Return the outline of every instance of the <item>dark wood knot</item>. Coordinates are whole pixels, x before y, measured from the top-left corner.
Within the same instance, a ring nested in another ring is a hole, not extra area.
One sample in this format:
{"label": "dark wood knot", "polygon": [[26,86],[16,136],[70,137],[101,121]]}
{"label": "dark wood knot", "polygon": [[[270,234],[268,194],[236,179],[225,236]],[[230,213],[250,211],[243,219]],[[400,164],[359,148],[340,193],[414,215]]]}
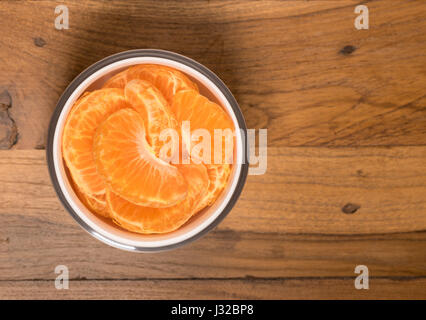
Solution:
{"label": "dark wood knot", "polygon": [[46,41],[42,38],[41,37],[37,37],[32,40],[34,40],[34,44],[38,47],[44,47],[46,45]]}
{"label": "dark wood knot", "polygon": [[346,214],[352,214],[356,212],[360,207],[361,206],[356,204],[350,203],[348,203],[342,207],[342,212]]}
{"label": "dark wood knot", "polygon": [[340,54],[345,55],[349,55],[353,53],[357,48],[351,45],[348,45],[344,47],[340,50]]}

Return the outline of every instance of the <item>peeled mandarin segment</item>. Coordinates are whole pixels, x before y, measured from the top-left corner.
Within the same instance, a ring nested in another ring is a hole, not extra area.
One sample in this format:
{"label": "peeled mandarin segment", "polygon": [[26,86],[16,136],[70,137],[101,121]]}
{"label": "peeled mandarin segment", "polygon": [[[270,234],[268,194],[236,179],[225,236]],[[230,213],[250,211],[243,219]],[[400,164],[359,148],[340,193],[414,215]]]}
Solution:
{"label": "peeled mandarin segment", "polygon": [[125,96],[135,110],[141,114],[143,118],[148,142],[152,148],[156,156],[159,157],[161,148],[162,148],[171,141],[170,155],[178,151],[179,145],[177,141],[164,140],[160,139],[160,134],[166,132],[163,130],[170,129],[177,130],[177,123],[172,112],[167,102],[160,91],[148,81],[135,79],[127,83],[125,87]]}
{"label": "peeled mandarin segment", "polygon": [[208,190],[209,200],[208,205],[213,204],[217,198],[221,193],[226,186],[231,172],[231,165],[227,164],[219,165],[211,164],[213,165],[207,165],[207,170],[209,177],[210,184]]}
{"label": "peeled mandarin segment", "polygon": [[115,75],[104,84],[103,88],[124,88],[127,83],[135,79],[144,80],[149,82],[158,88],[169,104],[171,104],[174,96],[178,91],[191,89],[198,92],[198,88],[196,84],[189,79],[186,75],[179,71],[166,66],[149,64],[141,64],[129,68]]}
{"label": "peeled mandarin segment", "polygon": [[96,213],[104,217],[110,217],[109,210],[107,206],[106,199],[106,194],[99,195],[95,195],[91,196],[86,194],[85,197],[90,209],[91,209]]}
{"label": "peeled mandarin segment", "polygon": [[205,165],[192,163],[190,164],[178,164],[177,167],[184,177],[189,186],[188,194],[184,201],[190,204],[191,210],[191,214],[193,215],[198,212],[196,211],[199,201],[201,201],[208,192],[209,180],[208,171]]}
{"label": "peeled mandarin segment", "polygon": [[188,186],[182,175],[177,168],[157,158],[146,141],[144,123],[142,116],[132,109],[122,109],[113,114],[99,126],[94,140],[93,149],[97,170],[112,191],[121,197],[135,204],[159,208],[172,206],[186,197]]}
{"label": "peeled mandarin segment", "polygon": [[96,195],[92,196],[88,195],[81,191],[78,187],[74,185],[73,188],[81,202],[92,212],[101,216],[109,218],[109,210],[106,201],[106,196],[105,194],[101,195]]}
{"label": "peeled mandarin segment", "polygon": [[149,81],[159,89],[169,104],[171,104],[174,96],[180,90],[192,89],[198,92],[198,88],[196,84],[191,81],[186,75],[179,71],[165,66],[148,64],[143,64],[131,67],[127,71],[127,81],[130,81],[134,79],[139,79]]}
{"label": "peeled mandarin segment", "polygon": [[188,194],[184,200],[173,206],[166,208],[155,208],[139,206],[127,201],[108,189],[107,194],[107,202],[111,212],[111,216],[116,223],[127,230],[139,233],[164,233],[174,231],[183,225],[194,213],[194,209],[199,200],[204,196],[207,190],[208,182],[208,177],[206,169],[203,165],[189,164],[187,165],[179,165],[178,168],[188,184]]}
{"label": "peeled mandarin segment", "polygon": [[112,77],[107,81],[105,83],[103,86],[103,88],[124,88],[127,82],[127,69],[117,74]]}
{"label": "peeled mandarin segment", "polygon": [[103,87],[106,88],[124,88],[127,82],[137,79],[149,81],[151,83],[159,89],[169,103],[171,103],[175,94],[179,91],[182,90],[192,89],[198,92],[198,88],[196,84],[189,79],[186,75],[179,71],[166,66],[149,64],[140,64],[142,65],[137,65],[125,70],[114,76],[105,83]]}
{"label": "peeled mandarin segment", "polygon": [[[225,111],[217,104],[209,100],[194,90],[182,90],[175,95],[171,109],[178,121],[178,125],[182,125],[182,121],[189,121],[190,129],[193,134],[194,130],[201,129],[207,130],[210,137],[210,144],[211,150],[210,159],[203,163],[215,163],[219,164],[231,162],[233,154],[234,125],[231,119]],[[223,143],[215,143],[215,130],[222,130],[223,136],[218,138]],[[199,142],[191,141],[191,156],[197,156],[193,147]],[[231,147],[227,159],[225,156],[227,143]],[[217,154],[219,159],[215,159],[215,148]],[[187,144],[188,138],[184,139]]]}
{"label": "peeled mandarin segment", "polygon": [[74,181],[79,188],[85,193],[93,195],[105,194],[105,184],[102,178],[97,172],[95,163],[93,157],[93,140],[97,127],[110,115],[118,110],[129,106],[124,97],[124,89],[101,89],[87,94],[77,101],[67,119],[64,129],[62,140],[62,147],[64,159]]}
{"label": "peeled mandarin segment", "polygon": [[197,206],[196,210],[199,211],[213,204],[222,192],[226,186],[231,172],[231,165],[227,164],[220,165],[210,164],[211,165],[206,165],[209,178],[209,184],[207,193],[202,198],[199,202],[198,206]]}

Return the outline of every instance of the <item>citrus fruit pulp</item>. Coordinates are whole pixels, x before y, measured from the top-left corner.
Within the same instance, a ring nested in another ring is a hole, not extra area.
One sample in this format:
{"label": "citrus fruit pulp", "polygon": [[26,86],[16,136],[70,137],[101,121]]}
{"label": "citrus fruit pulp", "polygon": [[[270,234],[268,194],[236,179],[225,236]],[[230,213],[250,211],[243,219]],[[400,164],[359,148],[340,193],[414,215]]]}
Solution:
{"label": "citrus fruit pulp", "polygon": [[124,88],[127,82],[136,79],[144,80],[148,81],[157,87],[163,95],[167,101],[171,104],[174,96],[179,90],[191,89],[198,91],[197,85],[191,81],[188,77],[181,72],[172,68],[166,66],[151,64],[143,64],[139,65],[133,66],[119,73],[113,77],[104,84],[104,88]]}
{"label": "citrus fruit pulp", "polygon": [[80,191],[80,197],[79,195],[80,200],[83,200],[90,210],[95,213],[99,215],[107,218],[110,217],[109,210],[107,206],[106,199],[106,194],[98,195],[89,195],[84,193]]}
{"label": "citrus fruit pulp", "polygon": [[[89,195],[85,193],[81,190],[78,187],[74,182],[71,176],[70,183],[72,188],[79,199],[91,212],[106,218],[110,217],[108,207],[106,201],[106,194],[98,195]],[[67,167],[65,167],[66,172],[69,177],[70,173]]]}
{"label": "citrus fruit pulp", "polygon": [[157,158],[146,140],[145,134],[144,121],[141,115],[131,108],[119,110],[113,114],[99,126],[94,139],[93,150],[97,170],[104,179],[109,188],[115,193],[126,200],[138,205],[149,206],[158,208],[171,206],[186,198],[188,186],[182,175],[177,168]]}
{"label": "citrus fruit pulp", "polygon": [[[198,205],[198,210],[202,210],[204,207],[212,205],[225,187],[231,172],[232,165],[227,162],[232,162],[232,155],[226,155],[227,143],[231,142],[231,151],[233,154],[234,130],[234,126],[231,119],[221,107],[193,90],[182,90],[175,95],[171,109],[179,123],[185,121],[189,121],[191,131],[198,129],[204,129],[208,130],[211,140],[211,154],[206,165],[210,181],[208,191]],[[221,129],[224,134],[219,143],[219,150],[217,141],[214,138],[215,130]],[[186,144],[194,145],[194,140],[186,138]],[[198,157],[194,153],[194,149],[192,149],[191,158]],[[222,157],[219,159],[215,158],[215,152]],[[202,154],[202,162],[205,159]]]}
{"label": "citrus fruit pulp", "polygon": [[[108,80],[102,89],[86,93],[75,103],[66,121],[62,139],[62,147],[65,163],[76,186],[76,193],[89,210],[100,216],[109,218],[122,227],[127,230],[139,233],[161,233],[170,232],[180,227],[195,214],[215,202],[226,186],[233,165],[227,163],[229,158],[225,153],[227,146],[226,138],[219,137],[219,163],[215,163],[215,129],[228,130],[233,137],[235,131],[232,120],[220,106],[199,94],[197,85],[182,73],[171,68],[157,65],[137,65],[121,72]],[[210,162],[199,161],[201,157],[193,154],[187,165],[182,160],[183,155],[195,147],[195,142],[182,135],[180,128],[184,120],[189,122],[191,131],[201,129],[208,131],[211,147]],[[175,130],[179,139],[178,143],[172,143],[172,151],[179,151],[179,164],[165,160],[161,155],[167,140],[161,136],[165,129]]]}
{"label": "citrus fruit pulp", "polygon": [[125,99],[123,89],[101,89],[85,94],[77,101],[68,117],[64,128],[62,144],[63,155],[67,166],[77,186],[85,193],[92,195],[96,195],[105,194],[105,184],[102,178],[97,172],[95,163],[93,157],[93,140],[97,127],[110,115],[122,108],[130,106]]}
{"label": "citrus fruit pulp", "polygon": [[223,190],[226,186],[232,169],[231,165],[227,164],[220,165],[213,164],[209,165],[206,165],[208,175],[209,179],[209,184],[208,189],[204,196],[200,200],[196,210],[199,211],[203,209],[208,206],[211,206],[217,199]]}
{"label": "citrus fruit pulp", "polygon": [[119,225],[128,230],[140,233],[164,233],[174,231],[184,224],[195,212],[198,201],[206,194],[208,185],[208,177],[206,169],[204,165],[196,164],[190,164],[186,165],[179,165],[178,169],[185,179],[188,185],[188,193],[185,199],[173,206],[165,208],[155,208],[136,205],[120,197],[110,190],[107,191],[107,202],[113,220]]}
{"label": "citrus fruit pulp", "polygon": [[[166,129],[177,130],[177,123],[173,115],[167,102],[160,91],[148,81],[135,79],[127,83],[124,90],[126,98],[135,110],[141,114],[143,118],[148,142],[152,148],[157,158],[160,154],[161,149],[166,143],[165,139],[161,139],[161,133]],[[177,152],[180,144],[176,143],[176,146],[171,148],[171,153]]]}
{"label": "citrus fruit pulp", "polygon": [[[207,131],[210,145],[210,154],[204,154],[204,149],[202,154],[198,155],[194,148],[196,144],[194,140],[190,137],[184,137],[185,143],[191,146],[191,156],[197,157],[201,157],[204,163],[208,164],[215,163],[220,164],[232,162],[233,152],[234,126],[232,121],[226,112],[217,104],[209,100],[194,90],[181,90],[174,97],[171,109],[175,116],[178,124],[182,126],[186,122],[189,124],[191,133],[200,130]],[[215,138],[216,131],[223,133],[219,138],[219,143]],[[228,148],[232,152],[225,157],[225,152]],[[230,144],[232,148],[229,148]]]}

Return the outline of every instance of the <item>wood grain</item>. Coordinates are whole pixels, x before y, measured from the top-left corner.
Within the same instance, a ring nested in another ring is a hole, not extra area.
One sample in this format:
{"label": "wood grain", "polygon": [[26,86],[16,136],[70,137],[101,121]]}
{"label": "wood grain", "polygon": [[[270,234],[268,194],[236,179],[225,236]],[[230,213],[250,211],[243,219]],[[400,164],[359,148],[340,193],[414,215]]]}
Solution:
{"label": "wood grain", "polygon": [[[0,1],[0,149],[15,149],[0,152],[0,299],[23,298],[118,298],[168,299],[221,298],[244,299],[355,298],[426,299],[426,80],[426,1],[353,0],[333,1],[190,1],[68,1],[71,29],[59,31],[54,28],[56,0],[37,1]],[[45,145],[48,122],[59,97],[70,81],[89,65],[111,54],[134,48],[160,48],[184,54],[204,64],[220,76],[238,99],[249,128],[268,128],[268,169],[266,175],[249,177],[240,199],[230,214],[215,230],[196,242],[173,251],[154,254],[133,254],[108,247],[85,233],[65,211],[56,196],[48,176],[44,151]],[[367,3],[370,13],[370,29],[359,31],[354,28],[354,6]],[[70,291],[54,290],[55,266],[66,264],[70,271]],[[370,271],[370,290],[354,290],[355,265],[366,264]]]}
{"label": "wood grain", "polygon": [[[1,1],[0,6],[0,61],[2,65],[0,76],[0,89],[7,89],[13,101],[10,113],[18,127],[19,139],[14,149],[44,148],[48,122],[59,96],[74,77],[91,64],[113,53],[136,48],[161,48],[184,54],[197,60],[213,70],[227,83],[239,102],[250,128],[268,128],[270,146],[355,146],[378,145],[426,145],[426,139],[426,55],[426,4],[423,0],[413,1],[374,1],[193,1],[184,5],[178,1],[77,1],[67,3],[70,14],[70,29],[59,31],[54,28],[54,11],[57,1]],[[354,28],[354,7],[361,2],[369,6],[371,17],[370,29],[359,31]],[[347,46],[353,46],[354,52],[341,50]]]}
{"label": "wood grain", "polygon": [[[80,228],[61,206],[50,183],[45,163],[45,152],[38,150],[0,151],[0,280],[21,280],[50,279],[56,265],[64,264],[70,267],[70,276],[75,279],[204,278],[226,278],[251,276],[268,278],[281,277],[351,277],[357,264],[367,264],[375,276],[424,276],[426,272],[426,231],[425,198],[426,182],[425,177],[425,147],[359,148],[358,149],[296,148],[270,149],[268,173],[263,176],[250,176],[241,198],[236,207],[215,232],[192,244],[174,251],[150,255],[136,255],[111,248],[93,239]],[[344,214],[340,208],[348,201],[358,204],[360,208],[353,214]]]}
{"label": "wood grain", "polygon": [[153,280],[109,281],[70,281],[70,290],[55,290],[54,281],[46,281],[0,282],[0,299],[110,299],[114,300],[121,299],[267,299],[425,299],[426,293],[424,289],[426,285],[426,279],[370,279],[370,290],[355,290],[353,278],[345,279],[313,279],[245,280],[241,279],[213,280],[165,280],[157,281]]}
{"label": "wood grain", "polygon": [[[226,227],[238,231],[289,233],[334,234],[369,234],[420,231],[426,231],[426,178],[426,147],[399,147],[385,148],[372,148],[268,148],[268,169],[265,175],[249,177],[239,202],[226,220]],[[7,215],[25,214],[28,218],[32,217],[54,222],[62,221],[64,211],[53,191],[47,171],[44,151],[17,151],[0,151],[0,212]],[[341,210],[350,202],[361,207],[353,214],[346,214]]]}

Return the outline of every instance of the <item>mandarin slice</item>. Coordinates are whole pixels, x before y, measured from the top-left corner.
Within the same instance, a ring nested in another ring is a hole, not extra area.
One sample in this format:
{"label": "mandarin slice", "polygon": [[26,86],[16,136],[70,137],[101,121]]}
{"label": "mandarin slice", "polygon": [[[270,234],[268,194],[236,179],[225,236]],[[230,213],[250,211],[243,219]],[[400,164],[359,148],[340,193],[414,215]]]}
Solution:
{"label": "mandarin slice", "polygon": [[227,164],[217,165],[219,164],[206,164],[207,171],[209,178],[209,183],[208,190],[199,202],[195,211],[199,211],[213,204],[222,192],[226,186],[231,172],[231,165]]}
{"label": "mandarin slice", "polygon": [[106,194],[98,195],[92,195],[84,194],[85,198],[88,204],[90,209],[91,209],[96,213],[104,217],[110,217],[110,215],[108,207],[106,201]]}
{"label": "mandarin slice", "polygon": [[75,104],[67,119],[64,129],[62,140],[62,147],[64,159],[74,181],[79,188],[85,193],[92,195],[96,195],[105,194],[105,184],[102,178],[97,172],[95,163],[93,157],[93,140],[97,127],[110,115],[120,109],[131,106],[125,100],[123,89],[100,89],[83,95]]}
{"label": "mandarin slice", "polygon": [[[125,96],[135,110],[141,114],[143,118],[146,131],[146,137],[156,156],[159,157],[161,148],[168,142],[160,139],[160,134],[165,131],[162,130],[170,129],[177,130],[177,122],[167,102],[160,91],[152,84],[148,81],[135,79],[127,83],[125,87]],[[172,143],[171,153],[177,152],[179,147],[178,141],[175,141],[175,147]]]}
{"label": "mandarin slice", "polygon": [[119,225],[128,230],[139,233],[164,233],[174,231],[180,227],[194,214],[197,204],[207,191],[208,183],[208,177],[206,169],[204,165],[196,164],[188,164],[186,165],[179,165],[178,168],[188,184],[188,194],[184,200],[173,206],[166,208],[155,208],[139,206],[127,201],[108,189],[107,194],[107,201],[113,220]]}
{"label": "mandarin slice", "polygon": [[113,114],[99,126],[94,139],[93,151],[97,169],[100,175],[103,176],[109,188],[121,197],[138,205],[157,207],[167,207],[178,203],[186,197],[188,187],[184,178],[177,168],[156,157],[148,143],[145,134],[144,121],[141,115],[133,109],[128,108],[120,110]]}
{"label": "mandarin slice", "polygon": [[109,209],[106,202],[106,194],[100,195],[95,195],[91,196],[87,194],[86,194],[81,190],[72,182],[73,188],[76,194],[83,204],[92,212],[99,215],[107,218],[110,217],[109,213]]}
{"label": "mandarin slice", "polygon": [[186,75],[179,71],[166,66],[150,64],[142,64],[140,65],[133,66],[121,72],[113,77],[104,84],[104,88],[124,88],[125,84],[130,81],[136,79],[144,80],[148,81],[157,87],[161,92],[170,105],[175,94],[181,90],[191,89],[198,92],[198,88],[196,84],[191,81]]}
{"label": "mandarin slice", "polygon": [[[189,121],[191,133],[199,129],[207,130],[210,137],[210,144],[211,152],[210,157],[206,159],[204,153],[200,156],[204,163],[215,163],[219,164],[232,162],[233,152],[233,144],[234,126],[232,120],[224,110],[217,104],[211,101],[194,90],[182,90],[175,95],[171,109],[174,114],[179,125],[181,126],[183,121]],[[222,130],[223,137],[218,137],[222,140],[222,144],[215,142],[215,130]],[[191,157],[197,158],[198,154],[195,154],[194,149],[195,141],[190,142],[185,138],[186,144],[191,143]],[[227,143],[231,147],[226,159],[225,156]],[[217,154],[219,159],[215,159],[215,149]]]}
{"label": "mandarin slice", "polygon": [[115,75],[106,81],[104,85],[103,84],[103,88],[119,88],[124,89],[125,86],[127,82],[127,69]]}

